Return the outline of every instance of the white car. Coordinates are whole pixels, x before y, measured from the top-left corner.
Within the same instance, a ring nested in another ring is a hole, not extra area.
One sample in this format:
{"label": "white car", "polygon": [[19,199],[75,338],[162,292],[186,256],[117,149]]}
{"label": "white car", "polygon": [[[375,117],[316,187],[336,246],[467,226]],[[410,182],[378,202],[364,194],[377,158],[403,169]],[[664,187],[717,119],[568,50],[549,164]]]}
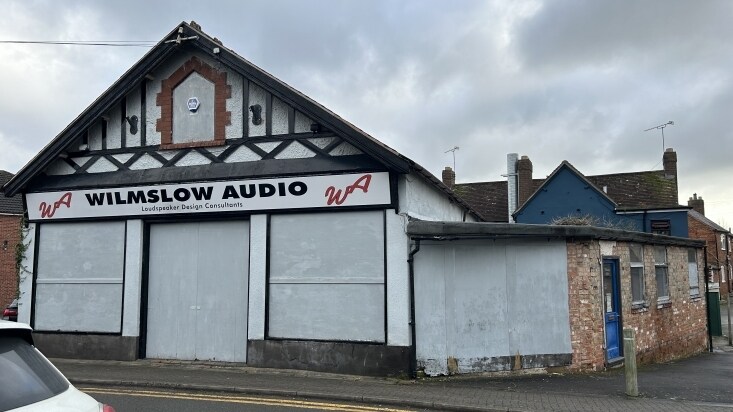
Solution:
{"label": "white car", "polygon": [[33,346],[32,329],[26,324],[0,320],[0,411],[29,412],[39,411],[48,412],[52,411],[57,412],[73,411],[82,412],[115,412],[112,407],[98,402],[88,395],[78,390]]}

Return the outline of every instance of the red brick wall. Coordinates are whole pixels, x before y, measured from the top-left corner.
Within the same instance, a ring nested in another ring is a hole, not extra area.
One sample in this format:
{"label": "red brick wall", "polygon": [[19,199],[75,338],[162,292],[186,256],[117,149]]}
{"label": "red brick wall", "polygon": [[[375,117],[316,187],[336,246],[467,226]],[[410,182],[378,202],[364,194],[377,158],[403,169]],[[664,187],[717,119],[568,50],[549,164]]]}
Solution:
{"label": "red brick wall", "polygon": [[[645,307],[632,308],[628,243],[622,242],[612,242],[612,251],[609,255],[619,259],[622,305],[622,326],[634,328],[636,332],[638,362],[644,363],[665,361],[688,356],[706,350],[707,334],[704,293],[704,278],[702,274],[702,250],[698,254],[698,265],[700,297],[690,298],[689,277],[686,247],[667,247],[670,303],[657,305],[653,245],[644,245]],[[571,337],[573,360],[571,368],[597,370],[605,367],[605,337],[603,321],[603,307],[600,266],[601,246],[598,241],[568,241],[568,270]]]}
{"label": "red brick wall", "polygon": [[[722,251],[720,241],[720,232],[717,232],[710,227],[692,217],[688,217],[688,232],[690,238],[706,241],[708,265],[711,267],[713,277],[712,282],[719,283],[721,296],[723,297],[732,290],[729,281],[722,283],[720,267],[733,262],[733,255],[730,250]],[[730,279],[730,274],[727,275],[728,279]]]}
{"label": "red brick wall", "polygon": [[602,369],[605,365],[605,358],[604,349],[605,343],[601,294],[601,286],[600,267],[598,260],[600,253],[600,248],[597,241],[567,241],[568,262],[569,312],[570,318],[571,340],[573,355],[571,368],[597,370]]}
{"label": "red brick wall", "polygon": [[[0,215],[0,311],[17,296],[17,288],[18,284],[15,263],[16,246],[20,240],[20,227],[21,217],[10,215]],[[5,241],[7,241],[7,249],[5,246]]]}

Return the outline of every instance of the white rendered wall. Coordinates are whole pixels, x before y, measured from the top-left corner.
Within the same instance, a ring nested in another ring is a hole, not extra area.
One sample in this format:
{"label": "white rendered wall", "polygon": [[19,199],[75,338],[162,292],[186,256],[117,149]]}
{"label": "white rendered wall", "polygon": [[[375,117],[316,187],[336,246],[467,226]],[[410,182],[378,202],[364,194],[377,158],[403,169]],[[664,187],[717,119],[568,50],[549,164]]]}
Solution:
{"label": "white rendered wall", "polygon": [[267,249],[266,245],[267,237],[267,215],[252,215],[250,218],[250,260],[249,275],[250,279],[249,292],[249,318],[248,339],[253,340],[261,340],[265,338],[265,309]]}
{"label": "white rendered wall", "polygon": [[396,214],[394,209],[387,209],[386,213],[387,273],[386,285],[387,313],[387,344],[391,346],[410,346],[410,325],[409,269],[407,262],[409,250],[409,239],[405,231],[407,216]]}
{"label": "white rendered wall", "polygon": [[123,298],[123,313],[122,336],[139,336],[140,328],[140,309],[143,247],[143,220],[127,220],[126,242],[125,267]]}
{"label": "white rendered wall", "polygon": [[142,119],[141,114],[141,107],[140,88],[137,88],[126,96],[126,116],[130,117],[137,116],[138,120],[138,129],[137,133],[133,135],[130,131],[130,127],[127,123],[125,126],[127,131],[126,136],[126,147],[139,147],[141,142],[141,137],[142,133],[141,130],[146,126],[141,123]]}
{"label": "white rendered wall", "polygon": [[33,292],[33,271],[35,259],[35,245],[36,223],[29,223],[27,231],[24,232],[25,236],[23,241],[26,246],[25,254],[22,263],[22,268],[19,281],[18,322],[30,324],[32,303],[31,300]]}
{"label": "white rendered wall", "polygon": [[[424,178],[414,173],[406,175],[400,175],[398,182],[398,192],[400,212],[405,213],[414,218],[431,221],[463,221],[464,213],[465,209],[451,200],[447,195],[438,189],[431,183],[427,182]],[[470,214],[466,214],[466,221],[474,221]]]}

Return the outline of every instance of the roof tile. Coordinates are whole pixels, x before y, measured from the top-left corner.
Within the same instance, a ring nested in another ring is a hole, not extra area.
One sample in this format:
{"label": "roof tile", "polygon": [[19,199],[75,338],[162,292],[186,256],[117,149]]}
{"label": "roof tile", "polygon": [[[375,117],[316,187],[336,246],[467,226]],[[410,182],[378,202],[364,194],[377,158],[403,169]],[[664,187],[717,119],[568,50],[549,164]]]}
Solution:
{"label": "roof tile", "polygon": [[[20,195],[9,197],[5,196],[4,192],[0,192],[0,214],[15,214],[22,215],[24,211],[22,201],[22,199]],[[0,188],[15,175],[6,171],[0,170]]]}

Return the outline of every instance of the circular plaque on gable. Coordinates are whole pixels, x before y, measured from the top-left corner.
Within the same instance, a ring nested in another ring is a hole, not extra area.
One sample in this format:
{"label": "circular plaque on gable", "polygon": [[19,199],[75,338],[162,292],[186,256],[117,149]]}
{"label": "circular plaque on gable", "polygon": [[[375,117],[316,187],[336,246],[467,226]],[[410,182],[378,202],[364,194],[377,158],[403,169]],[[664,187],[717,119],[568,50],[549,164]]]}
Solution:
{"label": "circular plaque on gable", "polygon": [[188,99],[187,104],[188,110],[193,113],[194,113],[198,110],[200,103],[197,97],[192,97]]}

